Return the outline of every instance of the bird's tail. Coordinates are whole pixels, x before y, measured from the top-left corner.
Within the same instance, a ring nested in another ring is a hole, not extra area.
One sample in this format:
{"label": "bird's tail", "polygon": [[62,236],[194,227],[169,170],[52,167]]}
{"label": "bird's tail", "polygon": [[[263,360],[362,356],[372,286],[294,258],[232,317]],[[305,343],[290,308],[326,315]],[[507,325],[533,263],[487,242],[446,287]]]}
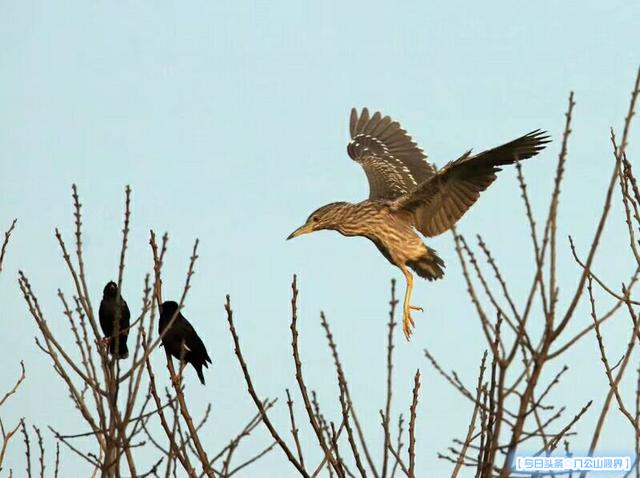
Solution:
{"label": "bird's tail", "polygon": [[415,271],[418,275],[431,281],[442,278],[444,274],[444,262],[433,249],[426,247],[427,251],[416,260],[407,261],[406,264]]}
{"label": "bird's tail", "polygon": [[205,381],[202,368],[202,364],[199,364],[193,363],[193,365],[197,373],[199,379],[202,385],[205,385]]}

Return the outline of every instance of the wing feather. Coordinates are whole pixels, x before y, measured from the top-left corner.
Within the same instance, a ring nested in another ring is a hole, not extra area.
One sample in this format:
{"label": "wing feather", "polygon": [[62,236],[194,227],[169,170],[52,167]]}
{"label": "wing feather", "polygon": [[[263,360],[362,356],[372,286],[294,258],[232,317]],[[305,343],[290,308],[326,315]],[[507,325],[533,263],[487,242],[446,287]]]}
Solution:
{"label": "wing feather", "polygon": [[370,191],[369,199],[395,199],[415,189],[418,184],[435,174],[435,167],[426,161],[426,156],[398,122],[394,121],[388,116],[384,116],[378,111],[371,116],[367,108],[363,108],[359,115],[354,107],[350,115],[349,127],[351,140],[347,147],[349,156],[363,167],[369,183]]}
{"label": "wing feather", "polygon": [[358,119],[357,111],[353,107],[350,114],[350,124],[349,128],[351,137],[355,136],[356,126]]}
{"label": "wing feather", "polygon": [[382,119],[381,113],[376,111],[367,124],[363,132],[367,134],[373,134],[373,133],[378,126]]}
{"label": "wing feather", "polygon": [[[386,116],[380,120],[380,122],[376,125],[375,130],[372,130],[370,134],[377,137],[381,136],[381,135],[387,127],[391,122],[391,121],[390,117]],[[356,111],[355,108],[351,111],[354,112]],[[356,135],[354,134],[353,133],[352,137]]]}
{"label": "wing feather", "polygon": [[369,121],[369,113],[367,109],[365,108],[359,118],[356,124],[356,131],[363,131],[365,126]]}
{"label": "wing feather", "polygon": [[425,180],[414,190],[396,199],[393,205],[394,209],[412,213],[415,227],[426,236],[435,236],[450,229],[478,199],[480,195],[496,178],[496,173],[501,170],[500,166],[506,165],[535,156],[551,141],[544,131],[536,130],[513,141],[473,156],[470,150],[456,160],[449,163],[434,176]]}

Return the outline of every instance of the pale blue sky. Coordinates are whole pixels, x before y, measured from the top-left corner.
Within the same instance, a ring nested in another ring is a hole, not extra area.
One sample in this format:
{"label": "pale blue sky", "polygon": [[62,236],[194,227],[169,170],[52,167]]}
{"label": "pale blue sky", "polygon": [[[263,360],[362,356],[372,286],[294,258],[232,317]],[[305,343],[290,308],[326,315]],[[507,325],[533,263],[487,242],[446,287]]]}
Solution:
{"label": "pale blue sky", "polygon": [[[569,256],[565,235],[572,233],[582,251],[588,245],[611,166],[610,125],[620,129],[639,59],[640,3],[627,1],[359,2],[8,2],[0,0],[0,225],[4,230],[15,216],[19,221],[0,280],[3,332],[0,342],[6,353],[0,383],[9,384],[23,358],[29,375],[19,394],[1,412],[5,422],[23,416],[38,426],[51,425],[66,433],[85,431],[75,411],[70,408],[63,388],[33,341],[36,330],[17,288],[17,269],[23,269],[30,278],[53,329],[64,334],[67,328],[55,295],[58,287],[71,294],[71,285],[52,233],[57,225],[72,240],[71,183],[77,182],[84,206],[85,254],[95,305],[105,282],[115,276],[120,243],[124,185],[133,186],[132,230],[124,292],[132,310],[139,306],[143,276],[150,269],[149,228],[171,234],[164,295],[176,297],[181,289],[193,240],[201,238],[200,258],[185,313],[203,337],[215,362],[203,389],[191,375],[188,392],[196,412],[213,400],[213,420],[204,439],[208,448],[217,449],[233,434],[228,427],[255,414],[232,351],[223,308],[224,294],[231,293],[242,343],[260,395],[281,398],[273,418],[283,431],[288,429],[283,389],[295,387],[289,345],[289,286],[293,272],[299,274],[301,343],[309,385],[317,389],[327,414],[337,419],[334,372],[318,319],[320,309],[328,313],[363,421],[379,446],[379,409],[383,406],[384,350],[390,277],[402,278],[368,241],[323,232],[286,243],[284,238],[318,206],[336,200],[360,201],[368,193],[364,174],[346,156],[349,108],[365,105],[398,119],[439,166],[467,149],[493,146],[536,128],[548,129],[556,141],[538,158],[525,165],[535,211],[546,211],[569,91],[575,90],[577,105],[561,214],[561,294],[572,289],[577,269]],[[407,413],[413,374],[418,366],[423,372],[418,441],[420,475],[440,476],[451,468],[435,456],[465,432],[471,408],[429,366],[421,353],[425,346],[471,385],[485,342],[466,293],[450,234],[428,241],[447,262],[447,276],[437,283],[418,282],[413,302],[425,307],[410,345],[397,335],[395,410]],[[461,233],[484,235],[520,298],[529,285],[531,253],[514,171],[506,171],[460,224]],[[591,377],[574,365],[556,393],[557,403],[568,405],[567,420],[591,397],[600,405],[605,381],[596,356],[595,338],[589,337],[571,353],[571,363],[590,363]],[[603,275],[617,283],[631,271],[627,256],[617,253],[627,240],[618,206],[599,262]],[[277,451],[242,476],[290,476],[292,469]],[[625,422],[613,420],[602,441],[603,448],[622,449],[629,445]],[[626,322],[606,328],[614,351],[627,340]],[[23,468],[22,443],[13,443],[6,467]],[[73,458],[62,461],[66,476],[85,469]],[[269,441],[261,429],[251,442],[255,449]],[[595,409],[583,420],[586,433],[594,426]],[[637,151],[637,122],[629,153]],[[585,325],[590,319],[584,313],[576,320]]]}

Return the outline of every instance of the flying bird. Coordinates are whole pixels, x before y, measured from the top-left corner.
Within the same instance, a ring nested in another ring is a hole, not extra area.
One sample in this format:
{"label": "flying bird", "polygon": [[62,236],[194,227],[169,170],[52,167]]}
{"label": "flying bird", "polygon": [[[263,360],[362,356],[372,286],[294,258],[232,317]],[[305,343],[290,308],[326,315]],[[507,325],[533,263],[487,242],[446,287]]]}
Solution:
{"label": "flying bird", "polygon": [[120,294],[116,283],[110,280],[103,289],[103,297],[100,304],[99,313],[99,320],[105,339],[109,344],[109,350],[112,356],[119,359],[124,359],[128,357],[127,341],[129,332],[130,320],[130,312],[127,304]]}
{"label": "flying bird", "polygon": [[159,332],[161,336],[173,318],[173,322],[162,338],[162,343],[167,353],[178,359],[191,364],[195,369],[200,381],[204,385],[205,381],[202,369],[212,362],[202,341],[190,323],[178,310],[178,304],[174,301],[166,301],[161,305],[159,323]]}
{"label": "flying bird", "polygon": [[550,140],[545,131],[536,130],[498,147],[476,154],[470,150],[438,170],[429,162],[423,151],[397,122],[378,112],[371,115],[366,107],[359,113],[353,107],[350,119],[350,141],[347,147],[348,155],[363,168],[368,180],[370,192],[368,199],[358,203],[336,202],[328,204],[311,213],[304,225],[295,230],[287,239],[291,239],[318,230],[335,230],[346,236],[363,236],[372,241],[388,261],[400,269],[406,280],[406,290],[403,307],[403,331],[408,340],[415,325],[410,310],[423,310],[411,304],[413,276],[409,269],[430,281],[442,278],[444,274],[444,262],[433,249],[425,245],[417,232],[427,237],[434,237],[452,228],[456,223],[477,200],[479,196],[495,179],[502,166],[530,158],[538,154]]}

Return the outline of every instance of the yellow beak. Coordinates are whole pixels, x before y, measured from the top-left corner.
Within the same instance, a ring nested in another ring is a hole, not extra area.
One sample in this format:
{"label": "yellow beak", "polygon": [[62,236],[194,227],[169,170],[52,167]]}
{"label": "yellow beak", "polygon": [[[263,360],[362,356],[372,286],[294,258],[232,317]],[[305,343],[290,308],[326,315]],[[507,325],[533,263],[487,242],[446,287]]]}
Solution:
{"label": "yellow beak", "polygon": [[289,240],[302,235],[310,233],[314,231],[314,228],[312,223],[307,223],[297,229],[290,234],[287,238],[287,240]]}

